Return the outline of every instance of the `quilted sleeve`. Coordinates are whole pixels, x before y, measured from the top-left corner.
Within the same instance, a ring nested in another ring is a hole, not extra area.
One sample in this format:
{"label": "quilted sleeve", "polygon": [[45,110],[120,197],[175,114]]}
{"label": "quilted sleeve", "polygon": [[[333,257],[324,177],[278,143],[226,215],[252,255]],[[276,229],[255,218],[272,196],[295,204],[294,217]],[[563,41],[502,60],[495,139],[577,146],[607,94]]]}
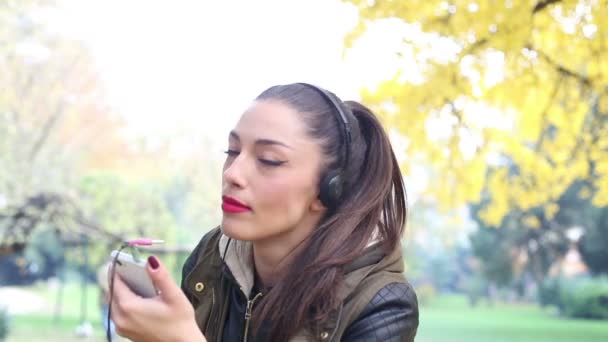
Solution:
{"label": "quilted sleeve", "polygon": [[380,290],[372,299],[359,316],[346,330],[342,340],[350,342],[369,341],[397,342],[398,341],[414,341],[419,322],[419,315],[417,298],[415,293],[411,286],[405,283],[391,283]]}

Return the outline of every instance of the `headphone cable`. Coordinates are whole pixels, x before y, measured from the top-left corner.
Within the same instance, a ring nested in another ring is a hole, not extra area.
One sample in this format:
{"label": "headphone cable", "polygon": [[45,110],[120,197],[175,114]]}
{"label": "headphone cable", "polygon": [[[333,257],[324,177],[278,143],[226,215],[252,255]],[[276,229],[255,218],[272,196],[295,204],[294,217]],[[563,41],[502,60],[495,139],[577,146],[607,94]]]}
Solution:
{"label": "headphone cable", "polygon": [[111,315],[112,304],[114,292],[114,287],[115,267],[118,262],[118,258],[123,249],[130,246],[129,242],[124,242],[121,246],[112,261],[111,266],[109,288],[109,299],[108,310],[106,320],[106,337],[108,342],[112,342]]}
{"label": "headphone cable", "polygon": [[[147,238],[140,238],[138,239],[130,240],[122,243],[112,261],[111,266],[109,286],[109,299],[108,310],[106,320],[107,325],[106,328],[106,337],[108,342],[112,342],[111,319],[111,311],[114,292],[114,287],[115,269],[118,262],[118,258],[123,249],[128,247],[147,246],[164,243],[164,240],[160,240]],[[136,251],[134,248],[134,252]]]}

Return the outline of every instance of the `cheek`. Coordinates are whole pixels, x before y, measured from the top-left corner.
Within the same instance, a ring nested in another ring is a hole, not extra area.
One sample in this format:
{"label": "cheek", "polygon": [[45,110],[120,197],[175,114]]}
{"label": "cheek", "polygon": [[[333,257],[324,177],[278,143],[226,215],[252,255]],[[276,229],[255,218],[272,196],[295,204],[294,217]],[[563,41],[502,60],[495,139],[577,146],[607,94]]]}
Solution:
{"label": "cheek", "polygon": [[260,210],[263,215],[265,220],[270,220],[275,222],[279,220],[286,221],[285,224],[293,224],[304,215],[310,204],[311,199],[315,196],[316,190],[313,186],[309,176],[304,177],[301,175],[290,175],[287,177],[276,177],[268,180],[265,185],[261,186],[256,196],[259,200]]}
{"label": "cheek", "polygon": [[260,204],[266,207],[286,208],[296,205],[302,205],[307,199],[311,191],[310,186],[305,185],[295,177],[287,177],[283,178],[278,178],[269,180],[266,185],[259,188]]}

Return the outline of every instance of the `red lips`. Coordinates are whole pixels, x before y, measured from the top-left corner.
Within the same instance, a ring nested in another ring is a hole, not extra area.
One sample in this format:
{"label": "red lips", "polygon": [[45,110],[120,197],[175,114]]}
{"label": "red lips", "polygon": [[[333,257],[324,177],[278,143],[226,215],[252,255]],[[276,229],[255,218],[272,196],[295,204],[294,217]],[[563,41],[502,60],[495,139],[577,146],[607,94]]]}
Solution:
{"label": "red lips", "polygon": [[251,211],[251,208],[248,206],[231,197],[227,196],[223,196],[222,199],[222,209],[224,212],[233,213],[241,213]]}

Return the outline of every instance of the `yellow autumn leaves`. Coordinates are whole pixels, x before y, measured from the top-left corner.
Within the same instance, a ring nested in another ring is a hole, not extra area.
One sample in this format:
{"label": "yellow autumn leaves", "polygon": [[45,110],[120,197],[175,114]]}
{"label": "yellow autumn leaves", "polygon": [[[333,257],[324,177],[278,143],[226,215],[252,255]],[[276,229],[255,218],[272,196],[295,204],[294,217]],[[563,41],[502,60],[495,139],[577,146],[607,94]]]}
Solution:
{"label": "yellow autumn leaves", "polygon": [[[585,180],[586,185],[578,196],[592,199],[596,206],[608,206],[608,0],[504,1],[427,0],[411,1],[386,1],[350,0],[359,9],[360,24],[346,39],[347,45],[356,43],[356,38],[365,33],[366,26],[372,21],[398,18],[419,28],[420,36],[402,37],[415,53],[415,62],[424,79],[418,83],[404,81],[405,69],[397,69],[393,78],[362,91],[363,101],[381,114],[382,120],[407,140],[402,163],[406,175],[414,165],[425,165],[431,172],[427,193],[435,197],[444,209],[479,201],[483,192],[490,200],[479,214],[488,225],[498,226],[506,214],[515,209],[527,210],[541,206],[549,220],[558,212],[557,200],[576,180]],[[439,43],[435,46],[421,37],[430,33],[454,43],[458,48],[454,53],[446,51],[441,61],[429,57],[428,49],[446,47]],[[539,226],[537,219],[530,217],[522,220],[531,229]]]}

